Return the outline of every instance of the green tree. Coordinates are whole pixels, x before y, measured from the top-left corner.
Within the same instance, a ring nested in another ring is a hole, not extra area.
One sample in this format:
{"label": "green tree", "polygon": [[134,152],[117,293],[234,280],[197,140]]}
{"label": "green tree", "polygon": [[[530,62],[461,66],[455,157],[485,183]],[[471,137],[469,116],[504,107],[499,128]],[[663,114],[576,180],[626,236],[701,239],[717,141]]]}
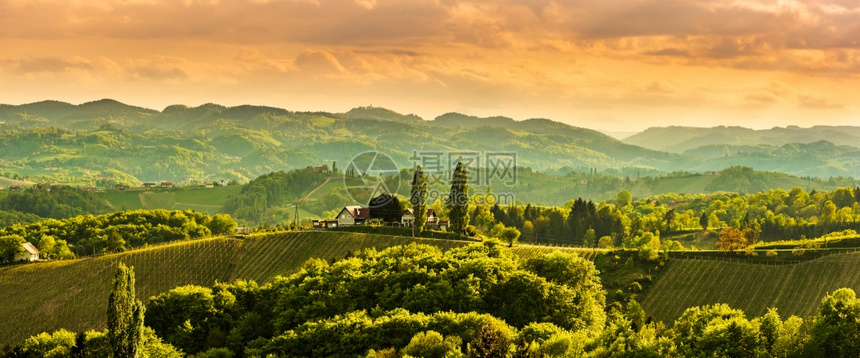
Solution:
{"label": "green tree", "polygon": [[814,323],[812,331],[812,342],[813,350],[825,357],[856,357],[860,349],[860,303],[854,291],[848,288],[843,288],[835,291],[823,299],[819,308],[819,314]]}
{"label": "green tree", "polygon": [[416,170],[413,177],[411,189],[410,202],[413,210],[414,220],[414,227],[418,233],[422,232],[427,220],[427,208],[428,186],[425,175],[421,166],[417,166]]}
{"label": "green tree", "polygon": [[743,311],[731,308],[724,304],[716,304],[689,308],[674,322],[674,329],[677,334],[679,356],[704,357],[756,357],[763,353],[758,324],[747,319]]}
{"label": "green tree", "polygon": [[470,218],[468,214],[468,204],[469,200],[468,191],[469,190],[468,183],[469,178],[468,169],[459,161],[452,176],[450,193],[446,204],[449,211],[449,218],[451,230],[456,233],[463,234],[466,228],[469,224]]}
{"label": "green tree", "polygon": [[469,355],[470,358],[506,358],[510,348],[510,338],[506,336],[499,330],[489,323],[485,323],[481,328],[479,332],[475,335],[470,344]]}
{"label": "green tree", "polygon": [[25,252],[23,245],[25,242],[24,238],[19,235],[7,235],[5,236],[0,236],[0,262],[10,262],[14,260],[16,256]]}
{"label": "green tree", "polygon": [[228,214],[219,214],[214,215],[209,225],[210,230],[212,235],[231,235],[235,234],[236,227],[238,226],[235,220]]}
{"label": "green tree", "polygon": [[126,267],[122,262],[117,267],[113,284],[114,288],[110,295],[107,317],[109,343],[113,348],[113,358],[135,358],[142,357],[141,350],[143,343],[143,326],[145,307],[135,296],[135,280],[133,268]]}
{"label": "green tree", "polygon": [[629,191],[625,190],[622,190],[617,194],[614,203],[620,208],[621,208],[632,203],[632,195]]}
{"label": "green tree", "polygon": [[516,243],[518,238],[521,236],[521,232],[513,227],[505,227],[503,230],[502,228],[499,238],[503,241],[509,244],[509,247],[512,247],[514,243]]}
{"label": "green tree", "polygon": [[783,323],[778,313],[776,308],[770,308],[766,314],[760,318],[760,331],[762,343],[766,351],[772,355],[774,346],[781,336]]}
{"label": "green tree", "polygon": [[709,218],[706,212],[703,211],[699,219],[699,223],[702,228],[703,232],[707,230],[709,225]]}
{"label": "green tree", "polygon": [[444,337],[439,332],[431,331],[417,333],[410,341],[408,345],[403,349],[403,353],[413,357],[432,358],[447,358],[462,357],[463,355],[460,351],[460,347],[462,343],[459,337],[454,336]]}
{"label": "green tree", "polygon": [[853,189],[849,186],[850,187],[842,187],[835,189],[832,193],[832,200],[835,205],[839,208],[847,207],[851,207],[855,202],[855,193]]}
{"label": "green tree", "polygon": [[105,241],[106,244],[105,249],[108,252],[120,252],[125,250],[125,246],[126,242],[121,236],[117,230],[113,229],[108,231]]}
{"label": "green tree", "polygon": [[534,241],[535,237],[535,229],[533,224],[530,220],[526,220],[523,224],[521,230],[521,236],[524,240],[528,240],[530,242]]}
{"label": "green tree", "polygon": [[671,230],[673,224],[676,218],[676,212],[674,208],[666,212],[662,220],[666,223],[665,227],[667,231]]}
{"label": "green tree", "polygon": [[[638,247],[639,252],[638,253],[639,257],[646,260],[653,261],[659,259],[659,250],[661,245],[659,237],[653,235],[648,235],[647,241]],[[652,233],[649,232],[645,235]]]}
{"label": "green tree", "polygon": [[612,249],[614,246],[614,240],[609,236],[602,236],[598,241],[598,247],[602,249]]}

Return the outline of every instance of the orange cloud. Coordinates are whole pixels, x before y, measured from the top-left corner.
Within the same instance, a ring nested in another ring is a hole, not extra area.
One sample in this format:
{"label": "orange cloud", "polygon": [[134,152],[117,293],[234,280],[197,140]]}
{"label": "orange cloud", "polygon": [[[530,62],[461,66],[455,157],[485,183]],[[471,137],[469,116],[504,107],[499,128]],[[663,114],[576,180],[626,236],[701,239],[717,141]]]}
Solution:
{"label": "orange cloud", "polygon": [[[158,108],[174,102],[252,102],[289,107],[293,104],[319,106],[304,109],[339,110],[375,102],[429,117],[456,109],[481,115],[504,114],[522,117],[545,117],[604,125],[604,118],[627,119],[636,125],[694,123],[708,124],[754,116],[752,123],[769,126],[789,121],[795,124],[812,118],[845,122],[857,116],[860,79],[860,8],[854,0],[583,0],[574,2],[554,0],[194,0],[179,1],[153,0],[7,0],[0,3],[0,87],[17,89],[3,92],[5,100],[22,102],[87,95],[100,98],[123,94],[133,104],[137,96]],[[168,85],[187,97],[166,96],[158,87]]]}

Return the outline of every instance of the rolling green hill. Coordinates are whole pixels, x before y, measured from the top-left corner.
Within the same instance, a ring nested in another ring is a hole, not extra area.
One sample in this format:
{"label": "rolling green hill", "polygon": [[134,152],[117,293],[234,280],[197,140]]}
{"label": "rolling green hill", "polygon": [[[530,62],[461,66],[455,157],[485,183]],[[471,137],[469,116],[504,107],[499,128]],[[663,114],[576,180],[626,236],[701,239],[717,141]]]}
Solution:
{"label": "rolling green hill", "polygon": [[[0,345],[16,342],[37,333],[64,328],[76,331],[104,328],[108,297],[113,273],[117,263],[122,262],[135,267],[138,297],[145,301],[154,295],[182,285],[209,285],[241,279],[255,280],[260,283],[270,282],[275,276],[293,274],[308,258],[317,257],[331,261],[368,247],[383,248],[415,242],[433,245],[445,249],[462,246],[472,242],[415,238],[340,232],[300,232],[259,235],[244,239],[218,238],[168,244],[117,254],[74,260],[12,266],[0,268],[0,320]],[[580,252],[587,258],[593,259],[598,251],[567,248],[536,247],[525,245],[513,248],[517,255],[529,257],[557,249]],[[20,319],[23,311],[34,319]]]}
{"label": "rolling green hill", "polygon": [[0,177],[0,190],[6,190],[12,185],[21,185],[22,187],[31,186],[35,184],[31,182],[17,180],[4,177]]}
{"label": "rolling green hill", "polygon": [[667,269],[658,277],[643,299],[642,304],[648,314],[664,322],[672,322],[688,307],[725,302],[734,308],[742,309],[750,317],[763,315],[769,307],[777,307],[781,316],[797,315],[804,318],[816,314],[821,299],[827,294],[839,288],[846,287],[860,291],[860,253],[844,253],[830,255],[804,262],[786,265],[768,265],[734,262],[691,259],[673,259],[669,261]]}
{"label": "rolling green hill", "polygon": [[860,150],[855,147],[860,134],[860,127],[775,128],[764,132],[738,127],[692,128],[675,127],[651,129],[621,141],[596,131],[542,118],[519,120],[501,116],[482,118],[449,112],[430,121],[377,107],[359,107],[344,113],[296,112],[278,108],[245,105],[233,107],[208,104],[197,107],[173,105],[159,111],[137,107],[107,99],[78,105],[48,101],[17,106],[0,104],[0,121],[5,122],[0,138],[0,176],[20,175],[36,181],[111,188],[116,182],[137,185],[145,181],[205,181],[230,179],[244,182],[268,172],[337,163],[343,168],[359,153],[371,150],[387,153],[402,167],[412,167],[415,153],[477,152],[516,152],[518,166],[553,172],[565,168],[581,171],[614,170],[628,173],[718,170],[732,165],[744,165],[760,170],[779,171],[802,176],[860,176]]}
{"label": "rolling green hill", "polygon": [[160,188],[119,190],[110,190],[97,193],[103,198],[116,210],[157,209],[182,210],[193,210],[211,214],[224,212],[224,204],[232,197],[238,196],[243,187],[236,185],[223,187],[217,186],[207,189],[195,187],[177,188]]}
{"label": "rolling green hill", "polygon": [[[277,108],[245,105],[230,107],[208,104],[193,108],[181,105],[170,106],[159,112],[107,99],[78,105],[49,101],[17,106],[0,105],[0,119],[10,131],[0,134],[0,148],[11,155],[0,156],[0,165],[11,172],[73,182],[92,183],[103,177],[125,182],[168,180],[174,182],[191,178],[196,180],[227,179],[247,180],[268,172],[336,162],[343,166],[359,152],[377,150],[390,154],[401,166],[413,166],[409,158],[416,151],[471,151],[482,152],[501,151],[518,153],[518,164],[540,169],[565,166],[576,168],[612,168],[626,166],[652,167],[667,171],[686,161],[682,155],[660,152],[626,144],[598,132],[544,119],[517,121],[506,117],[490,120],[450,113],[430,121],[376,107],[356,108],[345,113],[295,112]],[[57,168],[56,172],[37,172],[46,168]]]}

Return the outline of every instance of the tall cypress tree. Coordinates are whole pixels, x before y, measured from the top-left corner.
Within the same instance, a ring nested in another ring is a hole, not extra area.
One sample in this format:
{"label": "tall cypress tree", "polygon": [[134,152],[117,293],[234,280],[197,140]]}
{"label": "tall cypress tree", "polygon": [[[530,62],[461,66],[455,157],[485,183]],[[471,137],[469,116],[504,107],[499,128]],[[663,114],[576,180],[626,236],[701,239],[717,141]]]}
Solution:
{"label": "tall cypress tree", "polygon": [[428,185],[426,181],[426,177],[421,166],[417,166],[416,170],[413,177],[410,202],[413,210],[414,220],[414,225],[417,232],[422,232],[427,220],[426,208],[426,204],[428,193]]}
{"label": "tall cypress tree", "polygon": [[140,300],[135,299],[135,280],[133,268],[128,268],[121,262],[117,268],[113,282],[114,286],[109,298],[109,305],[107,314],[108,332],[108,337],[113,350],[113,358],[137,358],[142,356],[142,339],[143,321],[145,308]]}
{"label": "tall cypress tree", "polygon": [[449,216],[451,231],[462,234],[465,230],[469,223],[470,218],[468,214],[468,169],[459,161],[452,176],[451,187],[447,205],[449,209]]}

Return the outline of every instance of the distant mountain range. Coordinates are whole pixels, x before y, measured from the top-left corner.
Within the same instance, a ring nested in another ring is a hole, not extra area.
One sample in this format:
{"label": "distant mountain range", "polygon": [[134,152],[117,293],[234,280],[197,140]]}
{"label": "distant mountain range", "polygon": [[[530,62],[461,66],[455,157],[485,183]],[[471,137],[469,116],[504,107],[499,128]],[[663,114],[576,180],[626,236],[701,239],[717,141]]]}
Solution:
{"label": "distant mountain range", "polygon": [[126,182],[161,180],[207,180],[224,178],[246,180],[267,172],[335,162],[342,168],[357,154],[371,149],[389,153],[401,166],[412,166],[413,152],[516,152],[519,165],[541,170],[610,170],[619,173],[719,170],[734,164],[804,176],[860,176],[860,139],[860,127],[777,128],[761,131],[737,127],[694,128],[682,127],[652,128],[621,141],[599,132],[545,119],[514,120],[503,116],[483,118],[450,112],[430,120],[377,107],[359,107],[345,113],[297,112],[278,108],[246,105],[233,107],[210,104],[193,107],[173,105],[159,111],[128,105],[108,99],[76,105],[53,100],[21,105],[0,105],[0,152],[1,177],[63,178],[85,182],[108,178]]}
{"label": "distant mountain range", "polygon": [[672,126],[650,128],[640,133],[628,137],[622,140],[626,143],[661,151],[680,153],[705,146],[719,145],[738,146],[753,146],[762,145],[781,146],[794,143],[812,143],[822,141],[827,141],[837,145],[860,146],[860,126],[815,126],[808,128],[803,128],[795,126],[781,127],[775,127],[770,129],[758,130],[734,126],[730,127],[722,126],[707,128]]}

